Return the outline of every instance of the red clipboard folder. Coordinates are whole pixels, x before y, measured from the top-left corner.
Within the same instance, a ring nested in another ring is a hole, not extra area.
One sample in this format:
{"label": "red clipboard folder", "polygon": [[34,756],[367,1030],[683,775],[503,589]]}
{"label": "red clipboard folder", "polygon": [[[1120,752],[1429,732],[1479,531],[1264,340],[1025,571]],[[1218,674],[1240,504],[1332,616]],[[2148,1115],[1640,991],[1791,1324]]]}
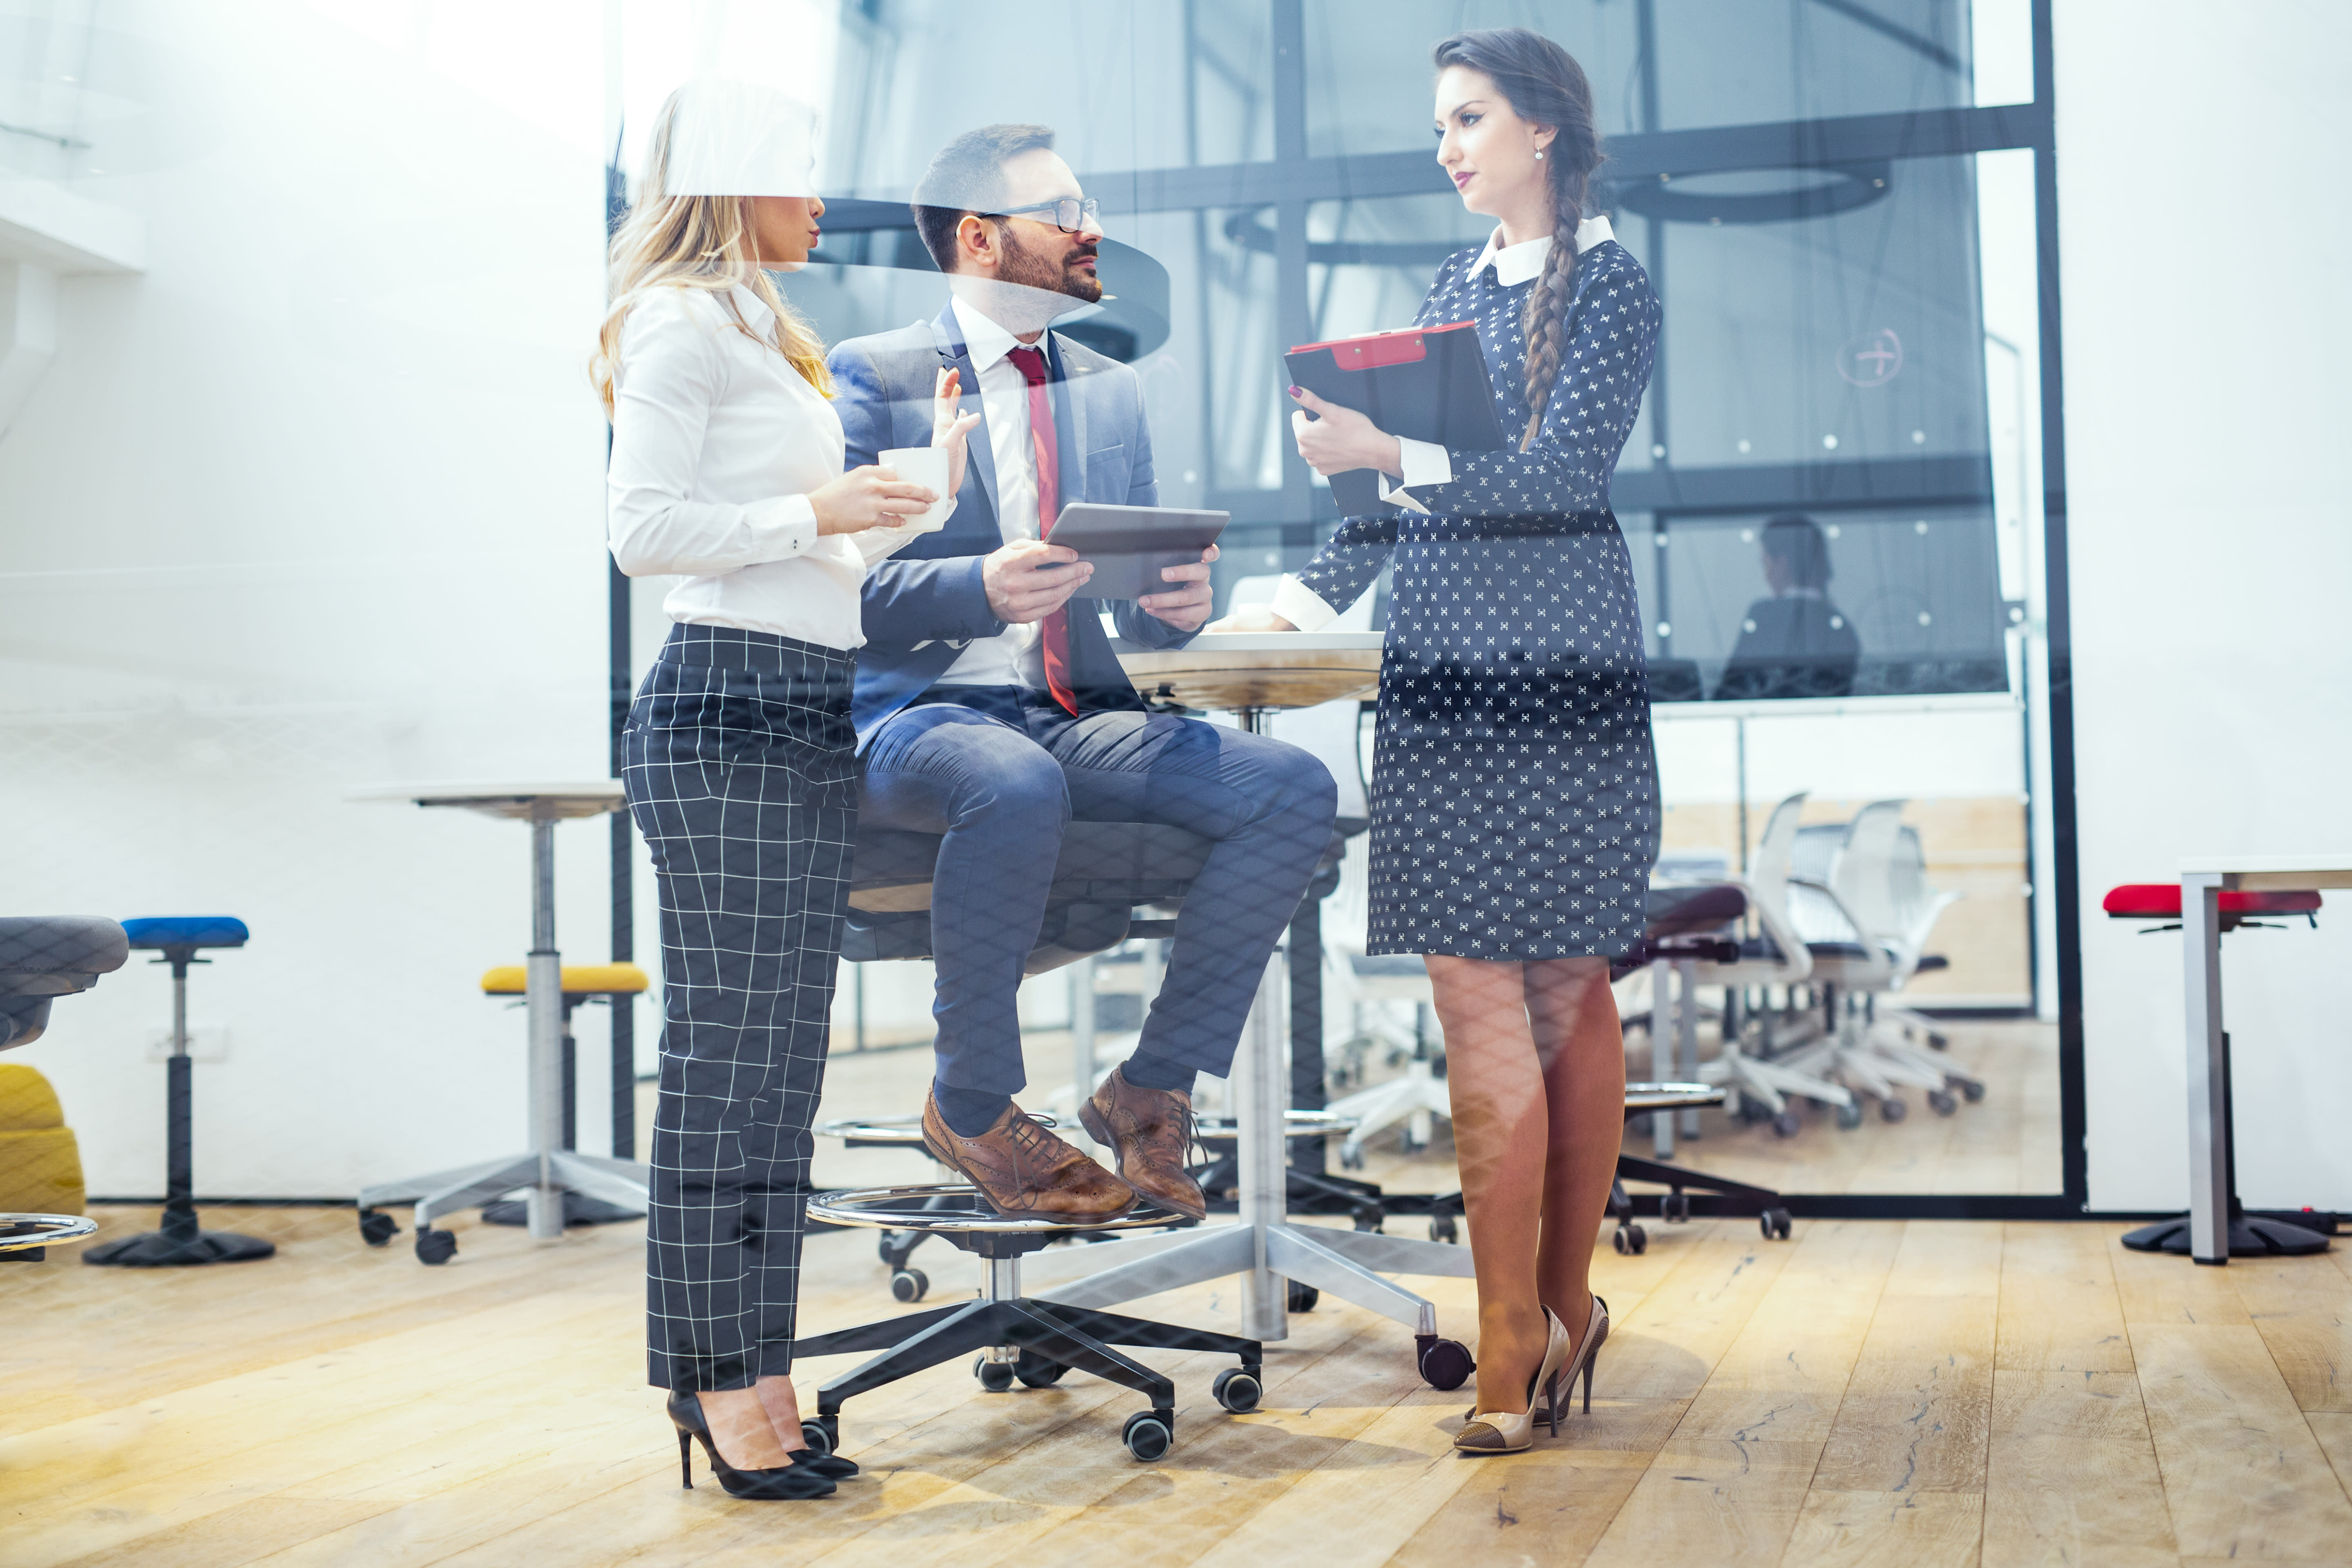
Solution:
{"label": "red clipboard folder", "polygon": [[[1467,321],[1379,332],[1295,347],[1284,356],[1289,384],[1304,387],[1328,402],[1361,412],[1384,433],[1461,450],[1500,450],[1510,445],[1498,418],[1494,393],[1475,323]],[[1329,476],[1334,500],[1344,515],[1360,515],[1390,510],[1379,500],[1379,478],[1372,469],[1355,469]]]}

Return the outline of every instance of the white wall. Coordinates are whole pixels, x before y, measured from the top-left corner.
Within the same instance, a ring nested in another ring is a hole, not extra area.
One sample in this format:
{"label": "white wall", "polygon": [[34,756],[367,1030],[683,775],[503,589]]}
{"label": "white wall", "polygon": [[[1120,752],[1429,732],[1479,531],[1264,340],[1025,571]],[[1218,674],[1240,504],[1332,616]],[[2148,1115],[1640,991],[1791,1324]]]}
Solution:
{"label": "white wall", "polygon": [[[2352,125],[2340,63],[2352,50],[2352,7],[2320,0],[2219,7],[2183,0],[2059,0],[2054,39],[2092,1203],[2100,1208],[2180,1207],[2186,1200],[2183,1019],[2178,938],[2140,936],[2102,916],[2097,901],[2116,883],[2170,879],[2184,855],[2352,850],[2352,638],[2343,625],[2352,534],[2339,440],[2352,421],[2352,313],[2343,279],[2352,232],[2340,169]],[[2224,942],[2225,997],[2234,1050],[2241,1190],[2250,1204],[2352,1206],[2352,1143],[2343,1132],[2352,1092],[2352,1027],[2336,984],[2352,964],[2352,898],[2332,894],[2320,931],[2240,932]]]}
{"label": "white wall", "polygon": [[[85,69],[89,149],[55,177],[145,219],[151,262],[143,276],[64,280],[58,359],[0,447],[0,818],[9,823],[0,905],[6,912],[235,913],[251,923],[253,942],[194,975],[194,1018],[229,1027],[229,1059],[197,1068],[196,1181],[204,1193],[323,1194],[521,1146],[523,1023],[474,989],[484,966],[518,960],[528,941],[527,835],[517,824],[343,800],[350,787],[380,779],[605,776],[602,420],[583,371],[601,309],[602,26],[596,6],[116,1],[99,7]],[[146,1060],[145,1035],[169,1018],[165,973],[136,965],[57,1007],[51,1037],[21,1055],[58,1082],[96,1194],[161,1191],[163,1068]],[[604,954],[604,831],[589,823],[561,828],[559,935],[576,957]],[[600,1019],[583,1030],[590,1129],[603,1117]]]}

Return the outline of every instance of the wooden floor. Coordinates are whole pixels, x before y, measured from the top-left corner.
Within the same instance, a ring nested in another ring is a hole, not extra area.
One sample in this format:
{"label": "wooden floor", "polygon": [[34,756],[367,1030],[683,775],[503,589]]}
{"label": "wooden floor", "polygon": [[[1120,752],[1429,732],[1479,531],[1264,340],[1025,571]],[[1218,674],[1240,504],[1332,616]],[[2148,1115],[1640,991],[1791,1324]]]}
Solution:
{"label": "wooden floor", "polygon": [[[1307,1313],[1268,1354],[1265,1409],[1234,1418],[1209,1400],[1216,1357],[1156,1355],[1179,1385],[1178,1447],[1160,1464],[1135,1464],[1117,1441],[1137,1396],[1077,1374],[1055,1389],[987,1394],[957,1365],[851,1402],[844,1446],[869,1472],[823,1503],[739,1504],[707,1482],[682,1492],[657,1396],[641,1384],[641,1227],[578,1231],[555,1243],[459,1221],[460,1254],[440,1269],[358,1242],[350,1211],[214,1210],[207,1222],[275,1237],[275,1261],[176,1273],[86,1269],[69,1250],[0,1271],[0,1563],[307,1564],[1137,1563],[1486,1564],[2151,1564],[2352,1562],[2352,1252],[2209,1269],[2122,1251],[2112,1225],[1801,1222],[1793,1241],[1766,1244],[1747,1222],[1656,1227],[1646,1257],[1599,1256],[1599,1284],[1616,1311],[1592,1411],[1522,1457],[1465,1461],[1447,1448],[1468,1399],[1421,1384],[1398,1327],[1344,1306]],[[867,1237],[837,1232],[811,1238],[803,1325],[837,1326],[893,1311]],[[1150,1314],[1230,1328],[1237,1303],[1230,1281],[1147,1302]],[[1449,1329],[1472,1322],[1467,1281],[1426,1280]],[[968,1262],[927,1252],[936,1302],[973,1283]],[[107,1234],[152,1222],[151,1213],[110,1211]],[[804,1364],[804,1391],[844,1364]]]}

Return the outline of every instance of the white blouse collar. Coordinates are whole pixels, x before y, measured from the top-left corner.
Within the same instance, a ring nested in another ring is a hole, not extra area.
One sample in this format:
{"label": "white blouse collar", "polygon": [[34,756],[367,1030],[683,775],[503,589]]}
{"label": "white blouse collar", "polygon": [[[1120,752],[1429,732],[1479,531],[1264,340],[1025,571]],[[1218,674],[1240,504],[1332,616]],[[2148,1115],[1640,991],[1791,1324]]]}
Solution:
{"label": "white blouse collar", "polygon": [[[1501,230],[1496,229],[1469,271],[1473,277],[1491,264],[1501,285],[1510,287],[1536,278],[1541,270],[1553,242],[1549,236],[1508,246],[1499,245]],[[1580,254],[1613,238],[1613,232],[1606,216],[1597,216],[1580,222],[1574,236]]]}

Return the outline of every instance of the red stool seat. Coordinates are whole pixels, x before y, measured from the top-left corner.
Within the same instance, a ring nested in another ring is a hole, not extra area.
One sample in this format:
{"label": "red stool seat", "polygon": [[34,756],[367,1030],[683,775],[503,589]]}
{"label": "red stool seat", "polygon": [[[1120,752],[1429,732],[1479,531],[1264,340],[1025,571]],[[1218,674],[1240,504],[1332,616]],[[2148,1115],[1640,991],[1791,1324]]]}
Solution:
{"label": "red stool seat", "polygon": [[[2103,908],[2109,916],[2121,919],[2180,919],[2182,911],[2181,887],[2176,883],[2126,884],[2111,889],[2103,901]],[[2311,914],[2322,907],[2321,894],[2309,890],[2271,891],[2222,890],[2219,893],[2219,914],[2231,919],[2269,914]]]}

